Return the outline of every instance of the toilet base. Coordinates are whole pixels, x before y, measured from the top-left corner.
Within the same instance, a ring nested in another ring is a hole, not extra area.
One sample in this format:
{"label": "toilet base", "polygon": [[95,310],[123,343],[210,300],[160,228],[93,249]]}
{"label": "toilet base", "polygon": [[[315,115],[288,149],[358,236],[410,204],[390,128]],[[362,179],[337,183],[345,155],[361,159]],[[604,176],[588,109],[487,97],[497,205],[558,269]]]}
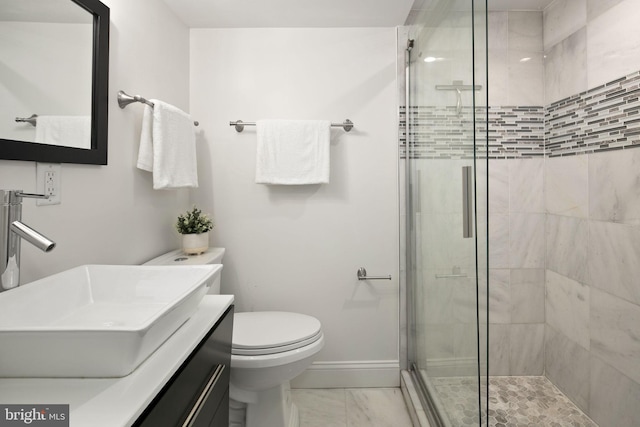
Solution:
{"label": "toilet base", "polygon": [[[232,392],[230,398],[230,427],[299,427],[299,415],[297,406],[293,403],[289,383],[289,382],[276,387],[262,391],[255,392],[255,399],[243,399],[243,396]],[[234,397],[245,400],[252,400],[249,402],[244,402],[234,399]]]}

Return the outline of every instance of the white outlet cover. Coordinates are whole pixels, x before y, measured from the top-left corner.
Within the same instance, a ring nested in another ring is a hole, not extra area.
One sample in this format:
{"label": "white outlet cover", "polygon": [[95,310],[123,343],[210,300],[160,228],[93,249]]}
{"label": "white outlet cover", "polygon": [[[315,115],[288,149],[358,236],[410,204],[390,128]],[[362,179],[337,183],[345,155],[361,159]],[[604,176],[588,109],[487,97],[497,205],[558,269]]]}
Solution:
{"label": "white outlet cover", "polygon": [[[36,163],[36,192],[39,194],[49,194],[49,199],[36,199],[36,205],[39,206],[61,204],[61,164],[55,163]],[[46,182],[49,173],[53,174],[52,182],[47,184]]]}

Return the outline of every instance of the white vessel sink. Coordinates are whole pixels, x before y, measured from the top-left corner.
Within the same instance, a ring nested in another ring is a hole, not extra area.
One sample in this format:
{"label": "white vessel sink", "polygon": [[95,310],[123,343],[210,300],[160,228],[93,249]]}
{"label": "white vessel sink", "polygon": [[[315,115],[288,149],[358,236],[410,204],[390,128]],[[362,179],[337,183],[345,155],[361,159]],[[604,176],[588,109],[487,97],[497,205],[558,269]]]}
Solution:
{"label": "white vessel sink", "polygon": [[80,266],[4,292],[0,294],[0,377],[121,377],[129,374],[152,353],[191,316],[215,279],[220,274],[222,264],[197,266],[136,266],[92,265]]}

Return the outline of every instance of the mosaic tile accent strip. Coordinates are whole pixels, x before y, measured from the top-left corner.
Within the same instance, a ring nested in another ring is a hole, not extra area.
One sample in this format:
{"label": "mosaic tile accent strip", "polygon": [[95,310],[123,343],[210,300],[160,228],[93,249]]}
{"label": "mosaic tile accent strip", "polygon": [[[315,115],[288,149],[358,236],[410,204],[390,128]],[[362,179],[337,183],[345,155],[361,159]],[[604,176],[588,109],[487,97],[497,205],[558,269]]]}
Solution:
{"label": "mosaic tile accent strip", "polygon": [[[587,416],[577,407],[545,377],[513,377],[490,377],[489,382],[489,409],[488,424],[484,415],[483,425],[491,427],[517,427],[521,426],[544,427],[598,427],[598,425]],[[440,377],[431,380],[446,411],[452,427],[478,426],[477,416],[472,417],[478,405],[477,394],[477,380],[463,377]]]}
{"label": "mosaic tile accent strip", "polygon": [[[640,71],[634,73],[584,92],[553,103],[547,106],[493,106],[475,110],[480,117],[477,132],[477,141],[483,141],[486,133],[482,115],[488,111],[488,147],[481,147],[481,158],[487,156],[492,159],[529,158],[546,156],[551,157],[585,154],[640,147]],[[471,109],[466,106],[458,116],[455,107],[416,106],[411,108],[408,116],[411,133],[410,138],[414,143],[411,154],[411,158],[430,159],[452,159],[471,158],[473,154],[473,125]],[[400,107],[399,117],[400,158],[406,158],[406,112],[404,107]]]}
{"label": "mosaic tile accent strip", "polygon": [[[505,158],[539,157],[544,155],[544,107],[490,107],[488,111],[489,141],[488,147],[480,145],[485,141],[486,130],[485,108],[477,109],[476,114],[478,118],[477,131],[478,150],[481,158]],[[409,117],[412,145],[411,157],[423,159],[459,159],[472,158],[474,126],[470,107],[464,108],[459,115],[454,107],[411,107]],[[401,106],[399,124],[400,152],[401,158],[406,158],[406,115],[405,108]]]}
{"label": "mosaic tile accent strip", "polygon": [[400,105],[398,113],[398,138],[399,144],[400,158],[405,159],[406,157],[406,106]]}
{"label": "mosaic tile accent strip", "polygon": [[571,97],[556,102],[547,107],[546,116],[545,147],[548,156],[553,157],[632,148],[640,145],[640,71]]}
{"label": "mosaic tile accent strip", "polygon": [[[462,113],[458,115],[454,107],[411,106],[407,117],[406,109],[401,106],[400,115],[400,137],[401,157],[406,158],[406,141],[408,136],[412,142],[411,158],[432,159],[472,158],[473,124],[471,120],[471,112],[468,107],[463,109]],[[410,134],[407,134],[407,118],[409,123]]]}
{"label": "mosaic tile accent strip", "polygon": [[[489,128],[489,158],[522,158],[543,157],[545,152],[544,137],[545,126],[544,121],[544,108],[540,106],[523,106],[521,107],[490,107],[488,120]],[[479,137],[484,135],[480,128]]]}

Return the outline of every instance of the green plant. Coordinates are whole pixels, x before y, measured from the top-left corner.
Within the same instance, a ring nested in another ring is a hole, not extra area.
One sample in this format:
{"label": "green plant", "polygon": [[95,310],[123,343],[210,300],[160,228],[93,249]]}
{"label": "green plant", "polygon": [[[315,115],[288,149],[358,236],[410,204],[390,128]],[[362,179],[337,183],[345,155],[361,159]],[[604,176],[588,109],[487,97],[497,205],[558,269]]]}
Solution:
{"label": "green plant", "polygon": [[199,234],[210,231],[215,226],[207,214],[203,214],[201,210],[194,206],[193,209],[183,214],[179,215],[175,227],[180,234]]}

